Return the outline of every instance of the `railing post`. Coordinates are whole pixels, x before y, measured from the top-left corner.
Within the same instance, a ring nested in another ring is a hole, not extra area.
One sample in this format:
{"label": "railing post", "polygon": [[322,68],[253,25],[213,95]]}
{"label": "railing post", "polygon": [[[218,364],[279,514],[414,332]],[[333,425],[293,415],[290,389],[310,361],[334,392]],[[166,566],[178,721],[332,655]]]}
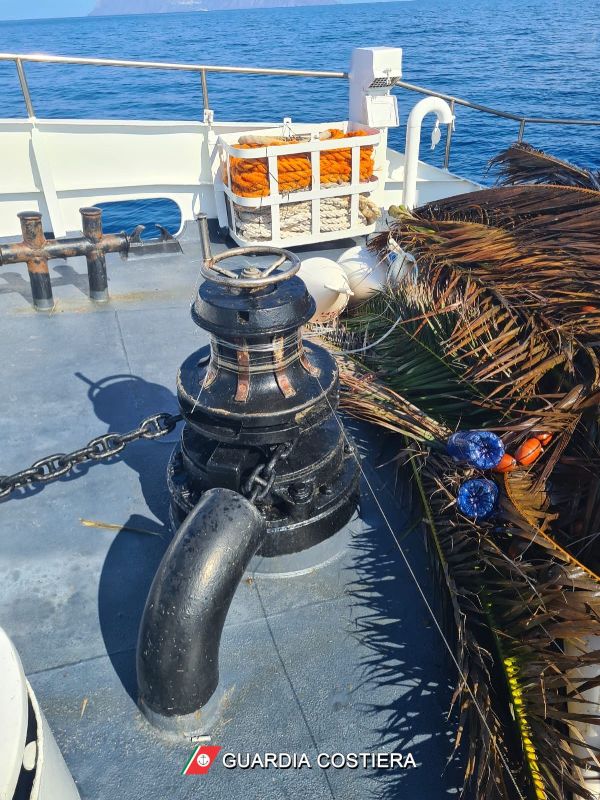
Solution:
{"label": "railing post", "polygon": [[33,106],[25,72],[21,59],[17,58],[15,61],[16,66],[21,89],[25,104],[28,116],[29,118],[35,117]]}
{"label": "railing post", "polygon": [[525,128],[526,120],[524,117],[520,122],[518,137],[517,141],[520,143],[523,141],[524,132]]}
{"label": "railing post", "polygon": [[206,70],[202,69],[201,72],[201,79],[203,102],[203,106],[204,110],[210,109],[209,101],[208,88],[207,83]]}
{"label": "railing post", "polygon": [[[454,127],[454,121],[447,126],[447,135],[445,147],[444,163],[443,164],[444,169],[448,170],[449,166],[451,147],[452,138]],[[450,102],[450,108],[454,118],[455,106],[455,101],[453,98]]]}

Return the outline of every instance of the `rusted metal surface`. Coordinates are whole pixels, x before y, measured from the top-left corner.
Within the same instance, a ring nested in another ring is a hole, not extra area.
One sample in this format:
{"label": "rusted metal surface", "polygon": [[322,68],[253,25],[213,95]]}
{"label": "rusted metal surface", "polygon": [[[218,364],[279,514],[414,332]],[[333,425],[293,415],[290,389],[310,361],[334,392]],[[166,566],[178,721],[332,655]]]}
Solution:
{"label": "rusted metal surface", "polygon": [[294,396],[296,393],[285,371],[284,358],[284,340],[282,336],[278,336],[273,338],[273,359],[275,367],[274,372],[277,384],[284,397],[288,398]]}
{"label": "rusted metal surface", "polygon": [[317,378],[321,375],[321,370],[317,367],[313,365],[309,359],[305,349],[302,341],[301,334],[299,334],[300,362],[305,371],[309,373],[312,376]]}
{"label": "rusted metal surface", "polygon": [[[26,262],[28,270],[34,304],[37,310],[51,310],[54,304],[48,266],[48,257],[45,250],[47,244],[41,222],[41,215],[37,212],[22,212],[18,214],[20,221],[23,239],[21,243],[0,247],[0,263]],[[10,251],[5,254],[5,249]]]}
{"label": "rusted metal surface", "polygon": [[27,264],[29,274],[34,306],[36,310],[45,311],[52,310],[54,303],[48,267],[49,259],[85,256],[87,261],[90,294],[90,298],[98,302],[108,301],[108,291],[105,254],[111,252],[127,253],[129,249],[129,238],[125,233],[104,235],[102,229],[102,211],[98,207],[80,208],[83,236],[59,239],[46,239],[43,230],[41,213],[36,211],[26,211],[18,214],[21,224],[23,240],[18,243],[0,245],[0,266],[23,262]]}
{"label": "rusted metal surface", "polygon": [[108,300],[107,276],[105,256],[102,247],[103,236],[102,225],[102,211],[94,206],[80,209],[82,220],[82,229],[85,239],[94,245],[86,254],[90,293],[90,299],[101,302]]}
{"label": "rusted metal surface", "polygon": [[241,344],[236,354],[238,366],[237,379],[237,388],[235,398],[236,402],[246,402],[249,396],[250,384],[250,359],[248,350]]}
{"label": "rusted metal surface", "polygon": [[300,362],[302,366],[311,376],[315,377],[319,377],[321,373],[320,369],[312,365],[304,350],[300,357]]}

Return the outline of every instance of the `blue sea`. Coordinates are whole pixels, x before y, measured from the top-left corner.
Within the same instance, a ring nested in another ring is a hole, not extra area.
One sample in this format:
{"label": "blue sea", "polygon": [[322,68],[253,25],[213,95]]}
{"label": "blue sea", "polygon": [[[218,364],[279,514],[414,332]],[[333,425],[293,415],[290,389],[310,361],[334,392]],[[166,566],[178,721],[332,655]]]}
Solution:
{"label": "blue sea", "polygon": [[[411,0],[399,2],[178,14],[139,15],[10,22],[0,22],[0,37],[4,51],[252,66],[347,70],[353,47],[385,44],[404,48],[404,80],[501,109],[532,116],[600,118],[600,2],[594,0]],[[195,74],[126,69],[28,64],[27,74],[37,116],[58,118],[203,119],[200,80]],[[347,85],[346,81],[216,74],[208,76],[210,103],[217,119],[264,121],[290,116],[297,121],[325,121],[347,118]],[[450,170],[484,182],[487,159],[516,139],[518,123],[492,117],[458,107]],[[525,140],[584,166],[600,168],[600,128],[527,125]],[[0,64],[1,116],[18,117],[25,113],[14,65]],[[155,221],[178,226],[164,207],[152,203],[144,209],[125,209],[118,219],[107,220],[111,228]],[[443,140],[434,153],[429,152],[430,118],[424,125],[421,155],[439,166],[443,157]],[[419,95],[399,89],[398,98],[403,124]],[[393,147],[404,149],[404,128],[389,133]]]}

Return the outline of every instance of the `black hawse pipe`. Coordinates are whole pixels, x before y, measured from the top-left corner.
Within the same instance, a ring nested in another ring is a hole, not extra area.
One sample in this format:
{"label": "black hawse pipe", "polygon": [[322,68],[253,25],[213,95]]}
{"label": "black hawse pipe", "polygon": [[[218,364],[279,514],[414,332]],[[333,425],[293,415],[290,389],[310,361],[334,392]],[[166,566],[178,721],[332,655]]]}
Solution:
{"label": "black hawse pipe", "polygon": [[229,489],[216,488],[206,492],[178,530],[162,560],[149,592],[140,628],[137,651],[137,670],[140,708],[151,723],[162,730],[187,734],[205,732],[217,710],[219,674],[218,658],[221,635],[228,610],[244,571],[266,534],[266,524],[258,509],[241,495]]}

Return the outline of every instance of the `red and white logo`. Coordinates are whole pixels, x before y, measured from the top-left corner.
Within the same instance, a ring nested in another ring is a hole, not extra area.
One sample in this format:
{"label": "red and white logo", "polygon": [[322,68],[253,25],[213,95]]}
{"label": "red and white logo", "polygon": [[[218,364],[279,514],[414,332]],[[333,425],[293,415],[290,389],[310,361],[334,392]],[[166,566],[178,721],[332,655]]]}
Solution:
{"label": "red and white logo", "polygon": [[215,760],[221,748],[220,746],[204,745],[199,745],[195,750],[192,756],[183,771],[181,775],[202,775],[207,773]]}

